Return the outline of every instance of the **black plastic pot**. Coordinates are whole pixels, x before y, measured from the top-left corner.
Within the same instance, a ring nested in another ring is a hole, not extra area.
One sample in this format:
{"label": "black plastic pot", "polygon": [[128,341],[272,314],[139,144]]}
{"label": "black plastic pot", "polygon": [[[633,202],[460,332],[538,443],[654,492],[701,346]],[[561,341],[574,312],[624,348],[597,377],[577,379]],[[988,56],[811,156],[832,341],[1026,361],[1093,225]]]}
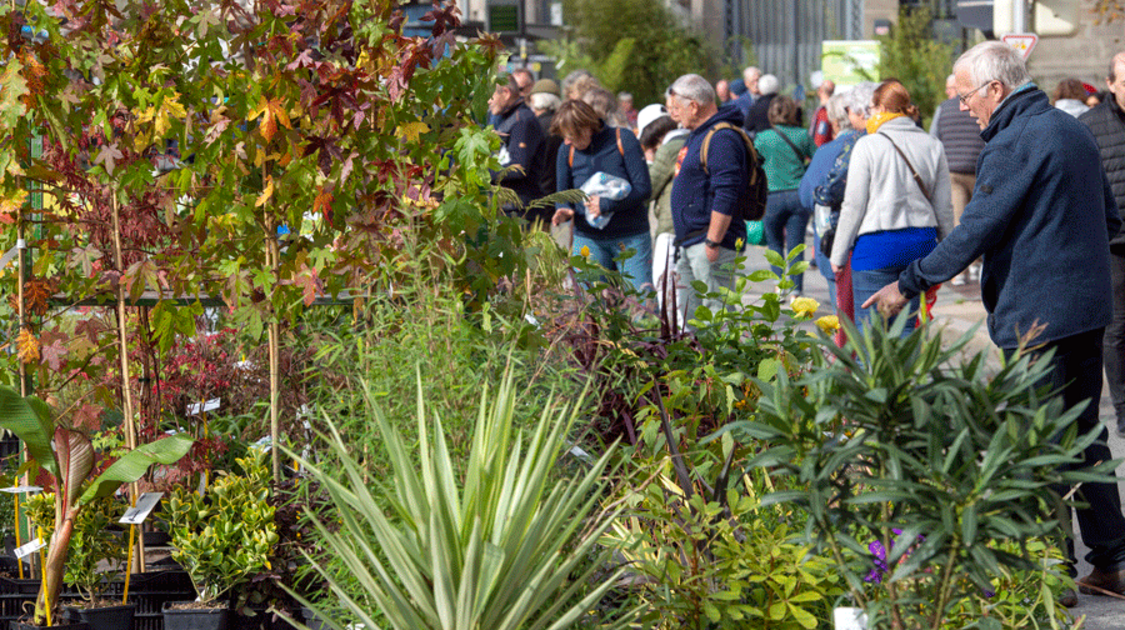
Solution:
{"label": "black plastic pot", "polygon": [[77,609],[80,619],[88,625],[91,630],[128,630],[132,628],[134,615],[136,607],[133,603],[110,607]]}
{"label": "black plastic pot", "polygon": [[[89,630],[88,625],[84,622],[72,622],[68,623],[57,624],[49,627],[52,630]],[[9,621],[9,630],[42,630],[44,627],[20,621]]]}
{"label": "black plastic pot", "polygon": [[230,630],[232,626],[233,611],[229,608],[207,609],[180,609],[164,608],[164,630]]}
{"label": "black plastic pot", "polygon": [[327,630],[331,627],[313,610],[303,606],[301,610],[305,625],[311,630]]}

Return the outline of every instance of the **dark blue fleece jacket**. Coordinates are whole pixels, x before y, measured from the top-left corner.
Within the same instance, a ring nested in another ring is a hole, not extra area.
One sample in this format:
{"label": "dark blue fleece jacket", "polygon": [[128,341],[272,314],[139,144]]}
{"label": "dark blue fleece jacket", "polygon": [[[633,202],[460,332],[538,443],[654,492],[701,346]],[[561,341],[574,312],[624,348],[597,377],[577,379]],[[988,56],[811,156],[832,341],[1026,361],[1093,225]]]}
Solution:
{"label": "dark blue fleece jacket", "polygon": [[976,186],[959,224],[930,255],[911,264],[899,277],[899,289],[909,298],[954,276],[983,254],[981,288],[991,339],[1002,349],[1016,348],[1021,337],[1038,324],[1047,326],[1036,342],[1053,341],[1106,326],[1111,321],[1112,309],[1108,238],[1121,226],[1115,201],[1101,163],[1098,148],[1088,128],[1074,117],[1050,105],[1046,94],[1033,86],[1012,93],[992,114],[988,127],[980,134],[987,144],[978,158]]}
{"label": "dark blue fleece jacket", "polygon": [[[621,200],[600,199],[599,206],[603,213],[612,212],[613,216],[604,229],[600,230],[589,225],[583,217],[574,221],[575,230],[588,237],[598,239],[612,239],[636,235],[650,231],[646,201],[651,193],[651,183],[647,165],[639,142],[630,130],[611,127],[603,123],[602,129],[592,135],[590,144],[586,149],[573,151],[573,165],[571,165],[571,147],[564,143],[558,151],[556,168],[558,192],[580,188],[590,177],[599,171],[628,180],[632,187],[630,193]],[[568,207],[582,213],[574,204],[557,204],[559,208]],[[620,133],[621,147],[617,146]]]}
{"label": "dark blue fleece jacket", "polygon": [[724,248],[735,250],[737,241],[745,242],[746,234],[745,219],[739,216],[737,198],[743,188],[743,182],[749,175],[746,145],[740,135],[732,129],[718,130],[712,138],[708,150],[708,175],[702,168],[700,153],[704,139],[711,127],[723,120],[739,126],[743,119],[738,107],[728,104],[690,133],[685,144],[686,153],[673,183],[671,205],[676,237],[684,247],[704,241],[712,212],[732,216],[732,221],[721,243]]}

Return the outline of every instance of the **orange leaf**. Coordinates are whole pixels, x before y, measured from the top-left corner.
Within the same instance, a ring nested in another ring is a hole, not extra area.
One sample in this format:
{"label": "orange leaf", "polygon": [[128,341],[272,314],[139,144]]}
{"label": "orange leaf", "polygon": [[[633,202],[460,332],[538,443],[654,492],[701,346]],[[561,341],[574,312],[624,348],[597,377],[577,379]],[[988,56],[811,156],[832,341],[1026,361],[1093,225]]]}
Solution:
{"label": "orange leaf", "polygon": [[260,127],[262,135],[267,142],[270,142],[277,132],[277,122],[271,110],[267,110],[263,115],[263,120]]}
{"label": "orange leaf", "polygon": [[19,360],[26,364],[38,363],[40,359],[39,342],[32,332],[26,328],[21,328],[17,341],[18,355]]}
{"label": "orange leaf", "polygon": [[321,187],[317,195],[314,200],[313,212],[321,212],[330,226],[332,222],[331,208],[331,204],[334,199],[333,195],[328,191]]}

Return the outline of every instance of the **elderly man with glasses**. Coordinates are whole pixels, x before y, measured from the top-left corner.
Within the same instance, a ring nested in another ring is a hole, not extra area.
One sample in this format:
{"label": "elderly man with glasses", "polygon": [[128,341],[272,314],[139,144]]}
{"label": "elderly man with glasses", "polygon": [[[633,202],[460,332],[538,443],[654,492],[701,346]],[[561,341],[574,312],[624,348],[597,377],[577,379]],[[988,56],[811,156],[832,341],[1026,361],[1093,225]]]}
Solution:
{"label": "elderly man with glasses", "polygon": [[[688,74],[677,79],[667,93],[666,107],[672,119],[691,132],[681,153],[672,187],[671,208],[677,244],[680,248],[676,270],[679,277],[678,287],[684,287],[687,317],[692,318],[699,304],[705,304],[714,312],[724,307],[720,300],[704,300],[690,287],[695,279],[705,282],[709,294],[722,286],[734,289],[734,265],[738,252],[746,238],[746,225],[739,211],[738,198],[750,173],[751,164],[740,128],[742,117],[738,108],[730,105],[718,109],[715,90],[707,80],[697,74]],[[707,165],[704,169],[701,154],[705,138],[715,127],[707,151]]]}
{"label": "elderly man with glasses", "polygon": [[[1093,134],[1074,117],[1051,106],[1047,95],[1032,82],[1020,53],[1000,41],[988,41],[971,48],[953,65],[959,105],[977,120],[986,144],[980,155],[975,189],[957,227],[927,256],[911,264],[899,277],[865,302],[864,307],[875,305],[888,314],[901,310],[909,298],[953,277],[979,256],[984,256],[980,295],[988,313],[990,338],[1009,356],[1028,343],[1035,357],[1054,350],[1047,384],[1061,393],[1067,406],[1087,405],[1076,421],[1081,436],[1097,431],[1100,437],[1084,450],[1087,467],[1112,458],[1098,414],[1102,385],[1102,337],[1112,315],[1109,237],[1116,234],[1121,223]],[[1076,496],[1090,507],[1076,511],[1083,541],[1092,551],[1085,557],[1094,567],[1092,573],[1077,583],[1084,594],[1125,593],[1125,524],[1116,483],[1085,483]],[[1078,603],[1072,592],[1059,599],[1066,606]],[[1071,574],[1075,574],[1073,544],[1068,540]]]}

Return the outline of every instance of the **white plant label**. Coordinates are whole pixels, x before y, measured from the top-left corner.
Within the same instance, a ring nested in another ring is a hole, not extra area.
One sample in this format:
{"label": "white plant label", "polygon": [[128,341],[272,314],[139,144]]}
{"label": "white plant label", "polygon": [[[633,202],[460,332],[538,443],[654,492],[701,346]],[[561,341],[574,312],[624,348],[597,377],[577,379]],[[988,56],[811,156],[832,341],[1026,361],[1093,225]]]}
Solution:
{"label": "white plant label", "polygon": [[137,525],[142,524],[148,517],[164,494],[163,492],[141,493],[135,506],[128,509],[119,521],[120,524]]}
{"label": "white plant label", "polygon": [[40,538],[36,538],[36,539],[19,547],[14,550],[14,554],[17,559],[22,559],[46,546],[46,543]]}
{"label": "white plant label", "polygon": [[186,412],[189,416],[216,410],[220,408],[221,398],[215,398],[206,401],[203,403],[192,403],[187,406]]}
{"label": "white plant label", "polygon": [[19,486],[7,488],[0,488],[0,492],[12,494],[33,494],[42,491],[42,487],[36,486],[29,485],[25,486]]}
{"label": "white plant label", "polygon": [[867,630],[868,627],[866,614],[862,608],[844,607],[838,607],[834,609],[834,622],[835,630]]}

